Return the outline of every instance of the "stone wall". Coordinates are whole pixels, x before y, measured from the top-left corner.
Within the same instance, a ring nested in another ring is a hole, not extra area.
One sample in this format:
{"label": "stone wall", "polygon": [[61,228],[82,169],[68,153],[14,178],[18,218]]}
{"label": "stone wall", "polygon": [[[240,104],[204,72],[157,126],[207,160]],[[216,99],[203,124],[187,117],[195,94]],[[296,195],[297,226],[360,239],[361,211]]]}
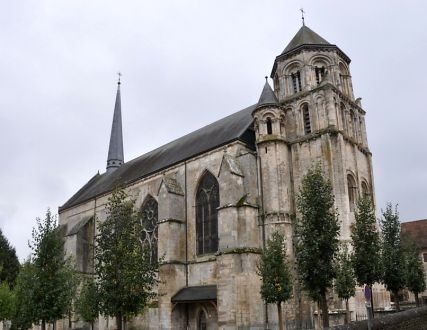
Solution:
{"label": "stone wall", "polygon": [[[373,326],[373,330],[427,330],[427,307],[423,307],[419,308],[413,309],[407,311],[396,313],[380,318],[374,319]],[[332,330],[367,330],[367,320],[352,323],[348,325],[343,325],[330,328]]]}

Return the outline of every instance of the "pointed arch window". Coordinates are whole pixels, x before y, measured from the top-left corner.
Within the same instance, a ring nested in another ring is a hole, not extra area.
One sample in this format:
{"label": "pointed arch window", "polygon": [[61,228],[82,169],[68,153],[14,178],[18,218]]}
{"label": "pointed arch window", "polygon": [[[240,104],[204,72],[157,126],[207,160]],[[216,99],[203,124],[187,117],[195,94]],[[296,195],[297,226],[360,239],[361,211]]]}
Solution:
{"label": "pointed arch window", "polygon": [[355,208],[356,200],[357,188],[356,183],[352,175],[348,173],[347,178],[348,192],[348,196],[349,202],[350,212],[354,212]]}
{"label": "pointed arch window", "polygon": [[150,257],[150,261],[156,261],[158,258],[158,204],[156,200],[152,196],[148,196],[143,204],[141,208],[140,215],[140,221],[142,228],[142,243],[148,246],[151,252]]}
{"label": "pointed arch window", "polygon": [[196,196],[196,226],[197,248],[197,255],[216,252],[218,249],[218,213],[217,209],[219,206],[219,188],[217,180],[210,172],[206,172],[203,176],[199,184]]}
{"label": "pointed arch window", "polygon": [[302,110],[304,129],[304,133],[306,134],[310,134],[312,130],[311,131],[311,127],[310,116],[308,106],[309,105],[305,104],[302,106]]}

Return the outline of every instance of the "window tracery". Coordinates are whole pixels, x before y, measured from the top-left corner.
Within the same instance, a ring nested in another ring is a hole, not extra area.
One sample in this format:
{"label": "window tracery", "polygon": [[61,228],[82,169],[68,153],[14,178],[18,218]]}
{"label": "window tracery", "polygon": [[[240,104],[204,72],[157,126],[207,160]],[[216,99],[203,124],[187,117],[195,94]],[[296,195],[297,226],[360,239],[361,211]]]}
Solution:
{"label": "window tracery", "polygon": [[151,252],[150,257],[150,261],[156,261],[158,257],[158,203],[152,196],[148,196],[141,208],[140,215],[140,221],[142,228],[142,235],[141,239],[143,244],[148,246]]}
{"label": "window tracery", "polygon": [[197,254],[203,254],[215,252],[218,250],[218,213],[217,209],[219,206],[219,187],[216,178],[211,173],[206,172],[202,178],[199,185],[196,196],[196,226],[197,248]]}

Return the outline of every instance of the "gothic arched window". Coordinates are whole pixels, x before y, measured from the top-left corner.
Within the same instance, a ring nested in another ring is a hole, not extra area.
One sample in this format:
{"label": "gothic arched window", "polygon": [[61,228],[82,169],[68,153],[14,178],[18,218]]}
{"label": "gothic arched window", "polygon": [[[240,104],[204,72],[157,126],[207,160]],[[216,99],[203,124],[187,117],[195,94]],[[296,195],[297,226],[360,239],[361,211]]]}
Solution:
{"label": "gothic arched window", "polygon": [[309,105],[305,104],[302,107],[302,111],[304,127],[304,133],[306,134],[310,134],[311,132],[311,127],[310,116],[308,106]]}
{"label": "gothic arched window", "polygon": [[348,194],[350,210],[350,212],[354,212],[355,208],[356,198],[356,193],[357,189],[355,181],[352,175],[348,174],[347,176]]}
{"label": "gothic arched window", "polygon": [[150,248],[151,252],[150,261],[156,261],[158,257],[158,204],[156,200],[152,196],[148,196],[143,204],[141,208],[141,213],[140,220],[142,228],[142,242]]}
{"label": "gothic arched window", "polygon": [[219,187],[216,178],[211,173],[206,172],[203,176],[199,184],[196,197],[196,226],[197,248],[197,254],[203,254],[215,252],[218,250],[218,213],[217,209],[219,206]]}

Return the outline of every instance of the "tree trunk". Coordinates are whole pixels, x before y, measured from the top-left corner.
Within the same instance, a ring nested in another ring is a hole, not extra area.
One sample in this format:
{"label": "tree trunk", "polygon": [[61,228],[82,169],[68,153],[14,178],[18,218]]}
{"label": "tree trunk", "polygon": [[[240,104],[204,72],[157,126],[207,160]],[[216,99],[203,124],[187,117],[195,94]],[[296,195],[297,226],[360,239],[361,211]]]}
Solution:
{"label": "tree trunk", "polygon": [[42,320],[41,325],[41,330],[46,330],[46,324],[45,320]]}
{"label": "tree trunk", "polygon": [[279,330],[284,330],[283,325],[283,318],[281,306],[281,302],[280,302],[278,303],[277,304],[278,316]]}
{"label": "tree trunk", "polygon": [[94,322],[91,322],[91,330],[94,330]]}
{"label": "tree trunk", "polygon": [[346,324],[348,324],[350,321],[350,315],[349,304],[349,300],[347,299],[345,300],[346,308],[345,323]]}
{"label": "tree trunk", "polygon": [[369,285],[371,292],[371,315],[373,320],[374,318],[374,310],[373,295],[373,289],[372,291],[373,287],[372,289],[373,284],[372,284],[370,285]]}
{"label": "tree trunk", "polygon": [[328,328],[329,326],[329,318],[327,301],[326,297],[326,293],[324,293],[321,298],[322,315],[323,327],[324,328]]}
{"label": "tree trunk", "polygon": [[398,291],[394,292],[393,293],[395,300],[396,312],[399,312],[400,310],[400,304],[399,300]]}
{"label": "tree trunk", "polygon": [[318,308],[317,320],[318,328],[321,329],[322,329],[321,314],[321,305],[319,301],[317,302]]}
{"label": "tree trunk", "polygon": [[418,293],[414,293],[415,297],[416,305],[416,307],[420,307],[420,303]]}
{"label": "tree trunk", "polygon": [[122,330],[122,314],[120,313],[119,312],[116,316],[116,320],[117,330]]}

